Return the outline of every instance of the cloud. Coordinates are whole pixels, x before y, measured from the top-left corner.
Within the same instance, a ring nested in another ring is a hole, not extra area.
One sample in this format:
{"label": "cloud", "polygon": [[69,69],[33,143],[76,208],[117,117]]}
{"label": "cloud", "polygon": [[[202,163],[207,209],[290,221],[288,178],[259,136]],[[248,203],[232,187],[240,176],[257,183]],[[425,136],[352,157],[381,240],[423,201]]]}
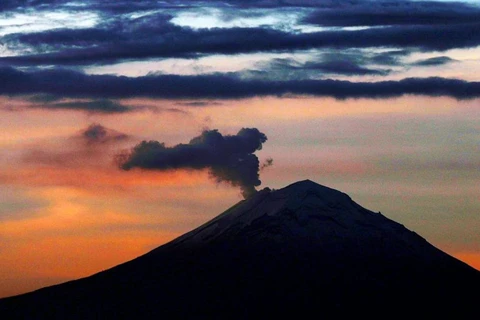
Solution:
{"label": "cloud", "polygon": [[385,75],[390,72],[387,70],[379,70],[362,67],[355,63],[351,61],[347,60],[335,60],[331,61],[306,64],[303,68],[317,70],[324,73],[329,73],[345,75]]}
{"label": "cloud", "polygon": [[394,66],[398,66],[402,65],[401,58],[401,57],[406,56],[407,56],[412,53],[408,50],[389,50],[389,51],[378,53],[374,55],[371,59],[371,62],[377,64],[381,65]]}
{"label": "cloud", "polygon": [[365,66],[371,62],[368,57],[359,53],[355,54],[337,53],[338,54],[329,53],[325,53],[320,55],[317,59],[301,63],[292,59],[283,59],[279,58],[270,60],[266,63],[259,65],[261,71],[253,72],[263,77],[267,78],[289,79],[316,78],[320,75],[326,74],[347,75],[345,76],[358,75],[386,75],[391,71],[384,69],[375,69]]}
{"label": "cloud", "polygon": [[105,99],[99,99],[101,100],[83,101],[60,102],[36,105],[31,106],[33,107],[53,110],[57,109],[68,110],[76,110],[89,112],[94,113],[102,113],[106,114],[113,113],[119,113],[130,112],[136,109],[135,108],[128,106],[123,105],[117,102]]}
{"label": "cloud", "polygon": [[118,141],[125,140],[130,137],[127,135],[105,127],[99,124],[95,123],[90,125],[86,129],[82,131],[80,137],[84,139],[88,144],[97,143],[103,143],[101,144]]}
{"label": "cloud", "polygon": [[8,10],[16,9],[23,6],[27,3],[27,0],[4,0],[0,2],[0,12]]}
{"label": "cloud", "polygon": [[413,65],[418,66],[434,66],[443,65],[452,62],[457,61],[453,59],[446,56],[440,56],[438,57],[434,57],[422,60],[416,61],[418,62],[413,63]]}
{"label": "cloud", "polygon": [[260,170],[262,170],[273,165],[273,159],[271,158],[267,158],[262,165],[261,164]]}
{"label": "cloud", "polygon": [[[105,15],[102,22],[93,27],[83,28],[57,28],[36,32],[22,32],[10,34],[3,37],[3,40],[11,49],[28,47],[30,54],[18,56],[20,63],[33,65],[40,64],[48,64],[49,57],[60,59],[58,63],[66,65],[92,62],[96,64],[106,62],[114,62],[119,58],[146,57],[147,50],[154,49],[154,45],[164,44],[175,38],[175,34],[181,35],[183,31],[188,33],[188,29],[184,29],[169,22],[172,16],[162,13],[145,14],[137,18],[128,18],[123,15]],[[153,56],[157,51],[152,51]]]}
{"label": "cloud", "polygon": [[[93,0],[89,1],[84,1],[82,4],[82,8],[86,10],[97,10],[106,13],[125,13],[134,12],[138,10],[151,10],[159,7],[158,1],[154,0],[138,0],[134,2],[127,0],[110,1]],[[66,0],[2,0],[0,3],[0,10],[26,9],[33,10],[59,9],[68,10],[75,10],[75,7],[72,8],[71,4],[78,4],[78,1]],[[164,5],[163,7],[168,7],[168,5]]]}
{"label": "cloud", "polygon": [[58,96],[57,95],[45,94],[37,94],[29,97],[26,97],[26,100],[36,104],[42,105],[52,103],[54,103],[62,99]]}
{"label": "cloud", "polygon": [[[1,57],[0,64],[14,66],[38,66],[42,65],[77,66],[108,64],[126,61],[160,58],[193,58],[216,54],[232,55],[249,53],[294,51],[316,49],[375,48],[373,47],[410,48],[425,51],[443,51],[455,48],[470,48],[480,45],[479,18],[468,23],[442,24],[402,24],[356,30],[327,30],[306,33],[282,31],[265,26],[255,27],[213,28],[193,29],[176,25],[170,22],[171,16],[158,13],[134,19],[118,18],[95,27],[82,29],[56,29],[33,33],[17,33],[4,36],[2,40],[9,49],[18,54]],[[371,19],[375,20],[376,14]]]}
{"label": "cloud", "polygon": [[[132,112],[142,109],[149,108],[142,106],[131,106],[107,99],[96,99],[85,101],[86,100],[68,101],[61,102],[64,97],[53,94],[34,94],[25,98],[28,101],[32,103],[26,106],[33,109],[56,110],[65,110],[82,111],[93,114],[114,114]],[[21,109],[24,107],[20,107],[16,109]],[[8,110],[13,110],[16,108],[12,108]],[[151,108],[149,109],[155,110],[155,108]]]}
{"label": "cloud", "polygon": [[178,99],[237,99],[264,96],[303,95],[331,97],[338,99],[357,98],[382,98],[397,97],[405,95],[446,96],[458,99],[480,98],[480,82],[472,82],[461,80],[436,77],[422,78],[407,78],[397,81],[359,82],[326,79],[320,80],[285,80],[285,81],[258,79],[243,80],[235,74],[214,74],[190,76],[174,75],[156,75],[137,77],[129,77],[109,75],[88,75],[74,71],[62,70],[44,70],[32,72],[24,72],[9,68],[0,68],[0,95],[18,96],[36,94],[59,95],[63,97],[101,99],[113,99],[139,97]]}
{"label": "cloud", "polygon": [[340,6],[323,8],[312,13],[305,18],[302,22],[331,27],[379,26],[398,25],[444,25],[476,23],[480,20],[480,8],[459,2],[421,1],[423,2],[407,1],[353,1],[349,3],[341,2]]}
{"label": "cloud", "polygon": [[226,182],[234,186],[240,187],[242,194],[245,198],[255,193],[255,187],[261,184],[259,177],[260,163],[254,152],[261,149],[267,139],[266,135],[255,128],[243,128],[235,135],[223,135],[217,130],[205,130],[198,136],[190,140],[189,144],[179,144],[172,147],[168,147],[157,141],[143,141],[127,152],[119,154],[116,158],[120,168],[124,170],[129,170],[136,168],[165,171],[182,169],[201,170],[208,169],[213,179],[218,182]]}
{"label": "cloud", "polygon": [[191,107],[200,107],[213,106],[222,105],[222,104],[218,102],[208,101],[192,101],[190,102],[182,102],[178,103],[179,105]]}
{"label": "cloud", "polygon": [[103,165],[109,162],[111,155],[123,142],[127,142],[130,138],[130,136],[112,129],[107,128],[97,123],[93,123],[86,128],[69,137],[62,138],[57,141],[46,141],[41,143],[41,147],[35,145],[26,150],[22,156],[21,160],[27,164],[69,168]]}

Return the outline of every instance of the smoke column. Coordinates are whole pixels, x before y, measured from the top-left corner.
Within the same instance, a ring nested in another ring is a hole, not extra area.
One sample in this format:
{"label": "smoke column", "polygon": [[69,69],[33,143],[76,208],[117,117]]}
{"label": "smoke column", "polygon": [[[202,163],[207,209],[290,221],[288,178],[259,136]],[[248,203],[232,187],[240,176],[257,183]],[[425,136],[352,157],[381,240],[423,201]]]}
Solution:
{"label": "smoke column", "polygon": [[216,182],[227,182],[233,186],[240,187],[242,195],[246,198],[257,192],[255,188],[261,184],[259,177],[260,163],[254,152],[262,149],[262,145],[267,139],[266,135],[255,128],[243,128],[235,135],[223,135],[216,130],[204,130],[200,136],[195,137],[187,144],[179,144],[172,147],[166,147],[164,143],[156,141],[143,141],[127,152],[117,155],[117,163],[121,169],[126,170],[137,168],[152,170],[169,170],[190,169],[199,170],[208,169],[211,176]]}

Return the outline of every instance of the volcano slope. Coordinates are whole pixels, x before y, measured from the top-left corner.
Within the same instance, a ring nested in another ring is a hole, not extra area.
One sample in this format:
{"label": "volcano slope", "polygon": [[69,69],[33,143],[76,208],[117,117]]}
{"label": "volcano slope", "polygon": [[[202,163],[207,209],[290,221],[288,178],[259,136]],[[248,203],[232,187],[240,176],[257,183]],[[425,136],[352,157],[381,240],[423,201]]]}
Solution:
{"label": "volcano slope", "polygon": [[366,210],[344,193],[305,179],[278,190],[263,189],[247,200],[243,200],[207,223],[135,259],[88,277],[13,297],[0,299],[0,313],[3,319],[112,319],[126,318],[147,319],[250,319],[262,316],[301,318],[304,314],[319,318],[346,315],[378,317],[403,316],[443,316],[450,314],[460,320],[478,314],[478,290],[480,283],[480,272],[440,250],[412,231],[378,213]]}

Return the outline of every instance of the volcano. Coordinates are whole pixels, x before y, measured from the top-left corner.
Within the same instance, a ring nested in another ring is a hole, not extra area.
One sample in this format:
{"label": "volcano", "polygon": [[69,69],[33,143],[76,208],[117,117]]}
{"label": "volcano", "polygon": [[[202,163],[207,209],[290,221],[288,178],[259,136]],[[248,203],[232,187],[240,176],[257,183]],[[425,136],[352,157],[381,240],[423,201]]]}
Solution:
{"label": "volcano", "polygon": [[197,228],[135,259],[88,277],[8,298],[0,299],[0,313],[3,319],[249,319],[262,317],[303,318],[307,316],[318,318],[346,315],[390,317],[395,316],[445,316],[448,312],[459,319],[478,314],[478,297],[475,293],[480,286],[480,272],[433,246],[416,233],[378,213],[369,210],[356,203],[345,193],[305,180],[278,190],[263,189]]}

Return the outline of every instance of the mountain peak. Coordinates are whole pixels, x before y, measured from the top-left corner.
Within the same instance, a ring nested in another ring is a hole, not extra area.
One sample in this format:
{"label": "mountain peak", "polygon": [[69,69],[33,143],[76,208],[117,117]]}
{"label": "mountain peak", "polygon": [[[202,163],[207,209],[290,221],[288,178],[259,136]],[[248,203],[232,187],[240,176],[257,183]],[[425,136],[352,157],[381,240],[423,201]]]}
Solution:
{"label": "mountain peak", "polygon": [[379,213],[375,213],[364,208],[355,202],[346,194],[337,190],[321,185],[310,180],[303,180],[291,184],[281,189],[275,190],[264,188],[251,197],[238,203],[208,222],[176,239],[168,245],[173,247],[203,246],[212,242],[227,241],[244,237],[248,237],[251,241],[262,242],[266,241],[291,242],[292,238],[303,240],[310,239],[312,244],[319,243],[323,244],[367,237],[383,232],[387,233],[394,230],[403,236],[411,233],[401,225],[386,218]]}
{"label": "mountain peak", "polygon": [[459,318],[470,318],[478,313],[477,297],[471,294],[480,284],[480,272],[434,247],[424,239],[400,224],[360,206],[346,194],[305,179],[277,190],[264,189],[247,199],[241,201],[205,224],[135,259],[89,277],[15,297],[0,300],[0,313],[8,318],[86,319],[119,317],[123,318],[150,319],[162,317],[180,319],[206,318],[211,319],[248,319],[260,314],[267,314],[271,317],[297,317],[302,313],[320,317],[331,314],[332,317],[348,316],[354,309],[357,315],[385,317],[385,310],[395,310],[408,316],[412,314],[445,315],[446,310],[467,315]]}
{"label": "mountain peak", "polygon": [[[333,189],[317,183],[309,179],[304,179],[306,180],[301,180],[290,184],[283,188],[277,190],[285,190],[289,192],[289,193],[293,193],[302,192],[308,190],[314,190],[317,192],[322,192],[322,190],[325,192],[341,192],[337,190]],[[267,187],[260,191],[262,191],[266,190],[271,191],[271,189]]]}
{"label": "mountain peak", "polygon": [[304,179],[306,180],[301,180],[290,184],[284,188],[296,188],[300,189],[313,188],[324,188],[332,190],[332,189],[325,186],[319,184],[309,179]]}
{"label": "mountain peak", "polygon": [[341,202],[345,205],[352,202],[351,198],[346,194],[335,189],[330,188],[307,179],[293,183],[275,192],[277,196],[289,198],[290,200],[294,200],[300,201],[304,200],[309,196],[313,196],[324,201],[329,203],[334,202]]}

